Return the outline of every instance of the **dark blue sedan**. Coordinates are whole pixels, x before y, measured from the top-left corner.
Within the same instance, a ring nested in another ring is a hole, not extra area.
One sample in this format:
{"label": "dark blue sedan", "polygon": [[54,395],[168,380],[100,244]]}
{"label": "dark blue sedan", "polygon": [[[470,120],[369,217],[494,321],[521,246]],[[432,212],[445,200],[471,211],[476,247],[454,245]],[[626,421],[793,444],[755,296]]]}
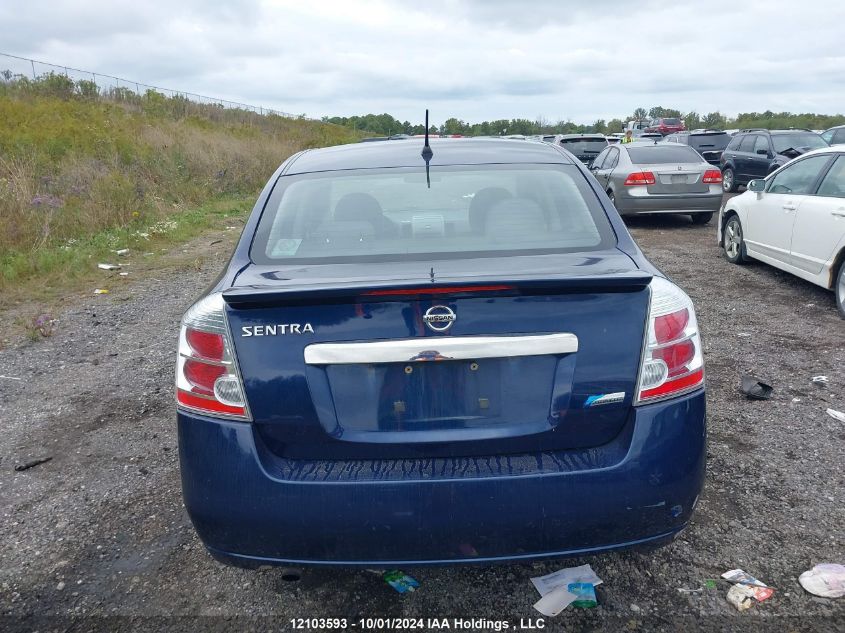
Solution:
{"label": "dark blue sedan", "polygon": [[261,193],[229,265],[210,291],[187,311],[181,326],[176,381],[181,469],[185,505],[201,538],[215,559],[248,568],[268,564],[406,565],[504,561],[565,556],[668,542],[688,524],[702,486],[705,466],[705,402],[702,345],[691,299],[644,258],[605,194],[587,170],[567,151],[545,143],[494,139],[435,139],[429,163],[421,158],[422,140],[412,139],[303,151],[284,162]]}

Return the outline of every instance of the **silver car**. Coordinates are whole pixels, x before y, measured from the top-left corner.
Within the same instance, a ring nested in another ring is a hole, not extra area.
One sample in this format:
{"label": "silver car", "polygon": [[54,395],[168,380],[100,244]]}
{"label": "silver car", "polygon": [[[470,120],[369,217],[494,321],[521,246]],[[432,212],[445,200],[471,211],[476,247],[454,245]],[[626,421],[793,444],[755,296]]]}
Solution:
{"label": "silver car", "polygon": [[612,145],[599,154],[590,166],[590,170],[608,194],[622,216],[649,213],[673,213],[690,214],[694,224],[707,224],[720,206],[722,198],[721,172],[689,146],[671,143],[637,142]]}

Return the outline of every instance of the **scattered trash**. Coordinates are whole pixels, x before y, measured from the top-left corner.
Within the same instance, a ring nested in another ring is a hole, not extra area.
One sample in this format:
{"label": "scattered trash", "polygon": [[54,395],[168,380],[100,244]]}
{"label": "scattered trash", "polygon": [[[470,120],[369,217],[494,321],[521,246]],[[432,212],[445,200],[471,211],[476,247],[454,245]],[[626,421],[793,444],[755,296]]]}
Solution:
{"label": "scattered trash", "polygon": [[115,251],[115,253],[119,256],[124,256],[128,255],[130,251],[129,250],[128,248],[123,248],[125,249],[120,249]]}
{"label": "scattered trash", "polygon": [[812,377],[811,381],[816,384],[824,384],[824,385],[828,384],[828,380],[827,376],[823,375],[818,375],[820,376],[816,376]]}
{"label": "scattered trash", "polygon": [[800,403],[801,401],[801,399],[796,397],[794,397],[791,402],[794,403]]}
{"label": "scattered trash", "polygon": [[703,592],[704,588],[702,587],[695,589],[685,588],[679,587],[676,589],[679,593],[688,594],[698,594]]}
{"label": "scattered trash", "polygon": [[39,465],[43,464],[52,460],[53,458],[50,456],[47,457],[34,459],[15,466],[14,470],[19,472],[24,471]]}
{"label": "scattered trash", "polygon": [[680,587],[676,588],[679,593],[688,594],[698,594],[702,593],[706,589],[710,590],[717,588],[717,581],[714,579],[705,579],[703,585],[695,589],[693,589]]}
{"label": "scattered trash", "polygon": [[125,277],[129,275],[129,273],[127,272],[121,272],[120,271],[119,276]]}
{"label": "scattered trash", "polygon": [[811,569],[802,573],[799,577],[799,582],[806,591],[815,595],[826,598],[838,598],[845,595],[845,565],[828,563],[816,565]]}
{"label": "scattered trash", "polygon": [[98,288],[94,290],[94,294],[100,295],[103,294],[109,294],[109,290],[107,289],[102,289]]}
{"label": "scattered trash", "polygon": [[389,571],[386,571],[382,576],[386,583],[388,584],[399,593],[402,594],[415,591],[420,586],[418,581],[412,577],[398,570],[393,570]]}
{"label": "scattered trash", "polygon": [[224,240],[219,239],[218,240],[214,240],[209,244],[213,246],[214,245],[221,243]]}
{"label": "scattered trash", "polygon": [[731,587],[726,596],[728,602],[734,606],[735,606],[738,611],[743,611],[748,609],[754,604],[754,589],[746,585],[736,584]]}
{"label": "scattered trash", "polygon": [[734,569],[726,572],[721,575],[722,578],[736,585],[740,585],[752,588],[752,596],[759,602],[766,600],[774,593],[774,589],[769,587],[764,583],[740,569]]}
{"label": "scattered trash", "polygon": [[533,606],[538,611],[545,616],[552,617],[557,615],[576,600],[579,596],[567,590],[569,585],[561,585],[541,597]]}
{"label": "scattered trash", "polygon": [[597,605],[594,587],[603,583],[588,564],[577,567],[566,568],[540,577],[533,577],[529,579],[542,597],[533,607],[543,614],[549,616],[557,615],[570,604],[580,608],[589,608]]}
{"label": "scattered trash", "polygon": [[578,608],[593,608],[597,606],[597,601],[594,586],[592,583],[572,583],[568,585],[568,591],[577,596],[576,600],[572,602],[572,606]]}
{"label": "scattered trash", "polygon": [[742,377],[741,388],[742,392],[746,394],[750,399],[767,400],[772,397],[773,387],[759,380],[755,377],[748,375]]}
{"label": "scattered trash", "polygon": [[120,270],[121,266],[112,264],[104,263],[99,263],[98,266],[99,269],[109,271]]}
{"label": "scattered trash", "polygon": [[845,413],[835,410],[829,407],[826,411],[828,415],[842,422],[845,422]]}
{"label": "scattered trash", "polygon": [[743,332],[741,332],[737,334],[738,337],[742,337],[744,338],[753,336],[751,335],[753,334]]}
{"label": "scattered trash", "polygon": [[23,378],[11,376],[0,375],[0,379],[4,379],[20,381]]}

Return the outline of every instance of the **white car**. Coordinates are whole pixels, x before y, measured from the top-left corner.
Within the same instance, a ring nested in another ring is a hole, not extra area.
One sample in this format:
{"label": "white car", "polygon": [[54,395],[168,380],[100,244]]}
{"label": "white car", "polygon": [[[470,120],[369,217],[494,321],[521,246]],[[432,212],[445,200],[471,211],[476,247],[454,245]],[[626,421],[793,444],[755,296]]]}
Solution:
{"label": "white car", "polygon": [[730,262],[740,264],[752,259],[762,261],[835,292],[837,307],[845,319],[845,146],[834,146],[808,152],[783,166],[765,178],[751,181],[746,192],[727,201],[719,212],[718,240]]}

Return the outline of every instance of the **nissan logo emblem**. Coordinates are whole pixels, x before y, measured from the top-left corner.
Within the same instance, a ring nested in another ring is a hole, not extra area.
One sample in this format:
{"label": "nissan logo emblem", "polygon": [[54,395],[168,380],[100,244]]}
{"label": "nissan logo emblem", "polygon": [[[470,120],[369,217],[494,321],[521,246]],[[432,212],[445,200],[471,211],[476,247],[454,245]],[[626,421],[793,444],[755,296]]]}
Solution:
{"label": "nissan logo emblem", "polygon": [[429,308],[423,316],[423,320],[432,331],[439,332],[445,332],[450,328],[456,319],[456,314],[451,308],[441,305],[437,305]]}

